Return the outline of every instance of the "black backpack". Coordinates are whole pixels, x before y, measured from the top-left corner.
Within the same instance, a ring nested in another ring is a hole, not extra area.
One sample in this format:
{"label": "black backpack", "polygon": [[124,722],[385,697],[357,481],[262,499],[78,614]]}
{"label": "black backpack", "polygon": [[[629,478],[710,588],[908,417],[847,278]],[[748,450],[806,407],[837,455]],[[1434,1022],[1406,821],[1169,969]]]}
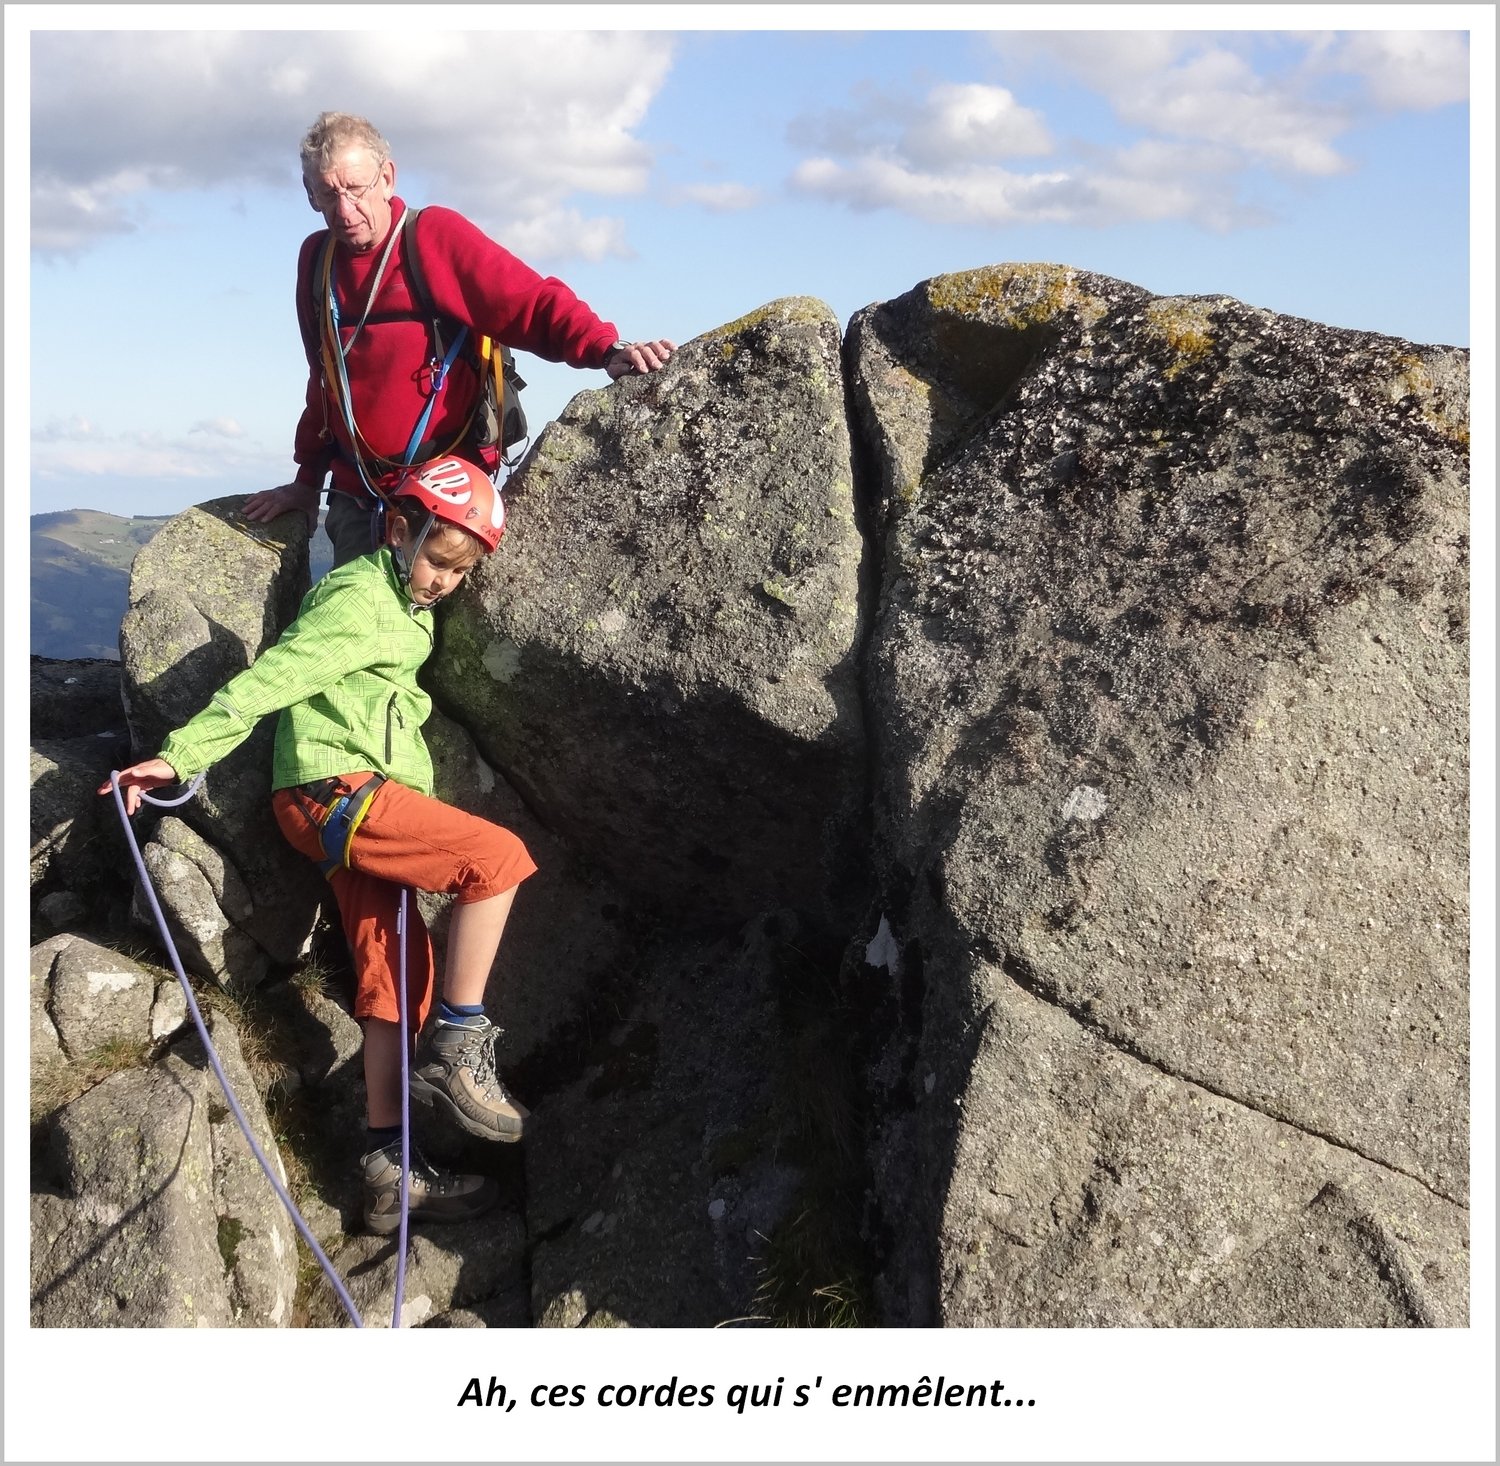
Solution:
{"label": "black backpack", "polygon": [[[522,454],[510,451],[528,440],[528,424],[518,394],[527,385],[517,372],[510,348],[472,330],[464,347],[481,385],[474,415],[456,442],[434,452],[438,456],[451,452],[467,439],[479,449],[493,475],[501,462],[513,467]],[[437,360],[444,357],[462,323],[439,313],[434,307],[417,245],[416,225],[421,209],[407,208],[398,227],[406,231],[405,259],[409,284],[420,318],[427,322]],[[330,232],[322,241],[315,257],[310,282],[313,298],[313,314],[321,333],[324,314],[319,285],[325,276],[333,238]],[[370,315],[370,322],[408,318],[381,312]]]}

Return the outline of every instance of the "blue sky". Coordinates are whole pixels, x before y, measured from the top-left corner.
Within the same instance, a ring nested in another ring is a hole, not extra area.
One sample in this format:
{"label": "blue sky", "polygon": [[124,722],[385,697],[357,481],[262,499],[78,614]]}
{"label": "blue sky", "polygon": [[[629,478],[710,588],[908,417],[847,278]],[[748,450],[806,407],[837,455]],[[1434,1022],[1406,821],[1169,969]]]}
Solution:
{"label": "blue sky", "polygon": [[[1313,30],[1314,22],[1356,23],[1358,7],[1297,11],[1298,31],[1198,29],[1227,11],[1165,6],[1146,19],[1182,29],[1097,31],[1080,22],[1132,25],[1143,10],[1047,10],[1045,31],[980,27],[1036,23],[1034,11],[1003,7],[771,9],[724,31],[724,12],[672,7],[594,10],[595,22],[682,25],[678,30],[493,31],[494,7],[368,8],[369,28],[346,32],[348,9],[162,7],[139,18],[164,30],[111,30],[135,10],[30,6],[30,475],[32,512],[77,506],[147,514],[286,481],[305,376],[290,300],[297,243],[318,224],[299,190],[296,143],[322,108],[365,112],[391,139],[403,198],[456,206],[542,272],[559,275],[626,335],[689,339],[783,294],[816,295],[842,318],[942,272],[1011,260],[1042,260],[1101,271],[1164,294],[1223,293],[1276,310],[1427,342],[1470,344],[1468,40],[1478,7],[1389,8],[1385,31]],[[534,426],[605,377],[522,358]],[[506,23],[587,24],[583,12],[508,9]],[[910,27],[914,18],[959,29],[838,29],[854,23]],[[1252,26],[1274,13],[1233,10]]]}

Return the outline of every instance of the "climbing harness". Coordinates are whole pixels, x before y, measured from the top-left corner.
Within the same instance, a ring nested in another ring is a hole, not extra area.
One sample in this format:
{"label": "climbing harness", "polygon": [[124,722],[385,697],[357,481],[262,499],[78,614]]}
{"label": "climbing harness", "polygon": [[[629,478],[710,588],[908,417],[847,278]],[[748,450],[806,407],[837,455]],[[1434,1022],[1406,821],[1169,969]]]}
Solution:
{"label": "climbing harness", "polygon": [[[377,771],[367,782],[352,790],[338,778],[329,778],[302,786],[303,792],[323,808],[322,816],[314,818],[319,828],[324,857],[318,867],[326,877],[339,867],[349,868],[352,840],[364,818],[375,795],[387,779]],[[402,954],[404,960],[405,948],[403,941]]]}
{"label": "climbing harness", "polygon": [[[318,1261],[355,1328],[365,1325],[350,1295],[258,1143],[219,1060],[158,901],[128,815],[119,784],[120,770],[113,770],[110,777],[114,798],[142,887],[187,1002],[187,1006],[217,1080],[251,1150],[303,1238]],[[400,1217],[392,1328],[400,1328],[408,1234],[410,1157],[409,1064],[408,1050],[407,947],[408,890],[402,886],[397,926],[400,950],[399,1008],[401,1031],[402,1142],[401,1155]],[[205,776],[200,773],[191,781],[185,793],[176,798],[158,798],[141,789],[142,800],[169,809],[187,803],[199,790]],[[383,778],[379,775],[354,793],[354,800],[368,791],[348,832],[349,839]],[[349,795],[344,797],[343,807],[351,802]]]}

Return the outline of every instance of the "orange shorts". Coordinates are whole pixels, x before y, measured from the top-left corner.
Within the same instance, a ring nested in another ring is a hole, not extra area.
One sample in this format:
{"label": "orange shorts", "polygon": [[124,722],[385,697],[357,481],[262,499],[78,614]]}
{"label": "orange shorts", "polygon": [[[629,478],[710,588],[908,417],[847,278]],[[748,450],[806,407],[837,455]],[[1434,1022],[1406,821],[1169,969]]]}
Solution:
{"label": "orange shorts", "polygon": [[[535,872],[535,865],[520,838],[504,828],[389,780],[375,793],[350,845],[350,866],[335,869],[329,877],[353,958],[356,976],[355,1017],[399,1022],[398,985],[401,955],[398,921],[402,887],[454,894],[459,904],[476,902],[507,891]],[[434,958],[429,934],[414,898],[408,898],[406,945],[408,1016],[414,1032],[425,1022],[433,995]],[[317,862],[324,857],[317,817],[323,808],[297,787],[275,791],[272,806],[282,832],[295,849]],[[369,780],[368,772],[342,776],[354,788]]]}

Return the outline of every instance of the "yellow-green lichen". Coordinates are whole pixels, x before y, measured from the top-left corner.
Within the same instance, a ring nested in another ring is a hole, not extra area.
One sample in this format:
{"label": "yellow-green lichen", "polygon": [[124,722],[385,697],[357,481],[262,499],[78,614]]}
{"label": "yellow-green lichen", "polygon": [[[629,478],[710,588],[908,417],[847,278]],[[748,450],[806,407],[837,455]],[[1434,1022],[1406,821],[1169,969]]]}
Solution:
{"label": "yellow-green lichen", "polygon": [[784,324],[818,326],[837,322],[830,308],[815,297],[795,296],[776,300],[706,334],[707,339],[719,343],[721,354],[727,360],[737,348],[736,338],[760,327]]}
{"label": "yellow-green lichen", "polygon": [[920,397],[924,402],[931,397],[933,390],[932,385],[916,375],[905,367],[898,364],[893,364],[884,371],[884,382],[888,387]]}
{"label": "yellow-green lichen", "polygon": [[1079,286],[1077,272],[1068,267],[1042,264],[1006,264],[935,277],[927,282],[927,298],[934,309],[967,317],[975,316],[1020,330],[1045,324],[1064,312],[1088,326],[1106,312],[1107,304]]}
{"label": "yellow-green lichen", "polygon": [[1395,403],[1410,397],[1415,398],[1424,420],[1467,452],[1470,440],[1470,425],[1467,411],[1457,416],[1439,390],[1438,383],[1426,361],[1416,355],[1406,354],[1397,358],[1394,364],[1395,374],[1391,383],[1391,396]]}
{"label": "yellow-green lichen", "polygon": [[774,575],[762,581],[761,589],[768,597],[794,609],[797,604],[794,586],[780,575]]}
{"label": "yellow-green lichen", "polygon": [[1193,299],[1161,299],[1149,303],[1144,314],[1144,323],[1148,331],[1164,343],[1175,358],[1164,374],[1168,380],[1174,379],[1184,370],[1211,352],[1214,338],[1211,306],[1207,302]]}

